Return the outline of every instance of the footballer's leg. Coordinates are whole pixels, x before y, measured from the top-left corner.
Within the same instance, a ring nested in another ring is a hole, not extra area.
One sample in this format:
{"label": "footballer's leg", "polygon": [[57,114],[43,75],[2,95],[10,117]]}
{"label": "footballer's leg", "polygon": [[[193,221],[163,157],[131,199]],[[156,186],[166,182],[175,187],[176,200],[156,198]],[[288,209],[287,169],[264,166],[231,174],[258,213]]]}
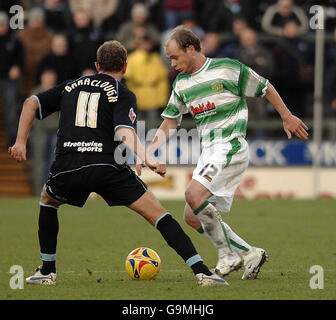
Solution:
{"label": "footballer's leg", "polygon": [[155,197],[150,190],[146,189],[148,190],[138,199],[128,206],[131,209],[135,211],[144,217],[147,221],[153,225],[155,225],[156,221],[164,214],[167,212],[163,207],[161,204]]}
{"label": "footballer's leg", "polygon": [[[242,256],[244,256],[248,254],[248,253],[253,247],[251,246],[245,241],[241,238],[231,229],[229,225],[222,220],[220,213],[218,213],[218,218],[224,228],[229,239],[230,244],[232,249]],[[192,209],[191,208],[187,203],[185,206],[184,217],[184,221],[189,225],[200,233],[206,235],[204,236],[208,236],[204,231],[204,230],[198,217],[194,214]]]}
{"label": "footballer's leg", "polygon": [[212,273],[204,263],[201,257],[197,252],[190,238],[185,233],[177,221],[172,217],[170,213],[165,210],[160,203],[148,189],[141,197],[130,205],[128,207],[141,215],[160,231],[161,234],[168,244],[170,246],[177,252],[192,270],[197,278],[198,282],[201,286],[210,286],[220,284],[228,285],[226,281],[217,275]]}
{"label": "footballer's leg", "polygon": [[56,284],[56,255],[57,237],[59,228],[58,217],[58,208],[62,203],[51,197],[46,191],[46,187],[45,184],[41,192],[40,203],[40,210],[38,224],[38,235],[40,247],[41,259],[44,264],[36,269],[35,274],[27,278],[26,282],[30,284],[44,284],[49,285]]}
{"label": "footballer's leg", "polygon": [[[223,221],[220,214],[218,212],[218,218],[222,225],[225,230],[230,242],[232,249],[240,255],[241,255],[244,261],[244,273],[242,277],[243,280],[250,279],[256,279],[262,266],[267,260],[268,256],[265,250],[261,248],[254,247],[250,245],[244,240],[236,234],[228,224]],[[188,204],[185,205],[184,218],[185,222],[200,233],[208,237],[207,233],[205,233],[200,221]]]}
{"label": "footballer's leg", "polygon": [[[193,214],[199,218],[202,228],[207,236],[218,250],[218,262],[215,269],[216,273],[222,276],[226,275],[235,270],[239,269],[242,265],[243,259],[233,250],[225,229],[219,220],[216,208],[207,200],[212,195],[210,191],[199,182],[192,179],[185,193],[187,203],[192,210]],[[189,214],[189,218],[192,224],[200,231],[200,227],[196,225],[197,221],[194,217],[191,219]]]}
{"label": "footballer's leg", "polygon": [[229,225],[225,223],[219,214],[219,218],[229,237],[231,244],[235,251],[239,253],[243,257],[244,263],[244,273],[242,277],[242,280],[252,279],[256,279],[263,264],[267,261],[268,257],[267,253],[264,249],[251,246],[234,232]]}

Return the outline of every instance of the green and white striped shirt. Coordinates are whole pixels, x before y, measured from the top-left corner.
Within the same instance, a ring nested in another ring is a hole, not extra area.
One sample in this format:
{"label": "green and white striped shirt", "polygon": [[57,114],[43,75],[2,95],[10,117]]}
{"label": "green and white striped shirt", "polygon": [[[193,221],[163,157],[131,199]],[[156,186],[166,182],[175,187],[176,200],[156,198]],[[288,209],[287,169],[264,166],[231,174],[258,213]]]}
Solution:
{"label": "green and white striped shirt", "polygon": [[207,58],[203,66],[196,72],[189,74],[178,74],[173,84],[173,89],[167,106],[161,116],[164,118],[175,118],[179,126],[181,122],[183,114],[190,113],[194,118],[203,147],[209,146],[214,141],[218,139],[222,142],[226,143],[237,137],[245,137],[246,133],[248,117],[247,103],[245,97],[263,97],[266,93],[268,80],[260,76],[250,68],[236,60],[225,58],[213,59]]}

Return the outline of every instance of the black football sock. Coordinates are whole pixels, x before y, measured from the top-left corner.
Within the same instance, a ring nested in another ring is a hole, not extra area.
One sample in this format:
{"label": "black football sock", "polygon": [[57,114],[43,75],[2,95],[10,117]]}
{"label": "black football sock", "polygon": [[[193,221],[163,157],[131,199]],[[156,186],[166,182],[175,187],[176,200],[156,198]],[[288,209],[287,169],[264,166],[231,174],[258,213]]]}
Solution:
{"label": "black football sock", "polygon": [[41,259],[43,262],[41,273],[46,275],[52,272],[55,273],[56,271],[56,255],[57,237],[59,229],[59,225],[57,212],[57,208],[47,205],[40,203],[40,213],[38,223],[39,228],[38,233],[39,240],[40,246]]}
{"label": "black football sock", "polygon": [[192,270],[193,270],[194,274],[203,273],[207,275],[211,275],[211,273],[207,266],[203,262],[201,256],[197,252],[193,244],[190,239],[185,233],[177,221],[168,213],[163,215],[156,221],[155,226],[160,232],[170,247],[172,247],[183,259]]}

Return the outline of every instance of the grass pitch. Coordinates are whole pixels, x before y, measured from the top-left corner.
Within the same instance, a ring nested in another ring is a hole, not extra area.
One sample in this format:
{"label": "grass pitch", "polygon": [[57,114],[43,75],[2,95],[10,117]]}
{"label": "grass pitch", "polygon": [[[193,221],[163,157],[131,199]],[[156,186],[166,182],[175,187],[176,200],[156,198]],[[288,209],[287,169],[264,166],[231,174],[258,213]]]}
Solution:
{"label": "grass pitch", "polygon": [[[197,286],[195,277],[183,261],[165,242],[158,231],[137,214],[126,208],[120,207],[108,207],[103,200],[89,200],[83,209],[64,205],[59,211],[60,230],[58,239],[57,262],[57,286],[25,286],[23,290],[11,289],[9,283],[12,276],[9,272],[11,265],[19,265],[23,267],[25,277],[30,276],[40,263],[37,230],[39,203],[37,199],[0,199],[0,300],[37,299],[60,299],[163,300],[182,300],[277,299],[336,299],[336,202],[332,200],[301,201],[287,200],[257,200],[253,201],[239,200],[235,201],[230,214],[223,214],[223,219],[243,238],[252,245],[265,248],[269,255],[269,261],[263,267],[258,280],[250,281],[241,281],[242,271],[234,272],[226,278],[230,286],[203,288]],[[157,279],[152,281],[135,281],[130,279],[124,269],[125,258],[130,251],[138,246],[146,246],[152,248],[160,255],[162,262],[162,269]],[[182,221],[184,202],[162,202],[180,223],[192,240],[207,265],[212,268],[217,262],[217,253],[208,239],[193,230]],[[314,275],[309,272],[313,265],[320,265],[324,270],[323,289],[310,289],[310,280]]]}

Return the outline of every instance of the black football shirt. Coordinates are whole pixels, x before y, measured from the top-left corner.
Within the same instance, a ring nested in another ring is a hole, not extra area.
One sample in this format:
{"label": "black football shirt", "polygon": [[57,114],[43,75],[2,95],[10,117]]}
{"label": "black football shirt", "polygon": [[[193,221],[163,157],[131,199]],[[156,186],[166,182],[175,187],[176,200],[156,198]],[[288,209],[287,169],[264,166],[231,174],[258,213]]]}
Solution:
{"label": "black football shirt", "polygon": [[135,95],[124,85],[109,75],[102,73],[98,74],[85,76],[75,80],[67,81],[47,91],[36,95],[39,105],[36,116],[40,121],[55,112],[60,112],[59,127],[57,134],[57,139],[56,156],[69,153],[112,155],[121,143],[115,133],[116,128],[120,126],[127,127],[135,129],[137,108],[136,99]]}

